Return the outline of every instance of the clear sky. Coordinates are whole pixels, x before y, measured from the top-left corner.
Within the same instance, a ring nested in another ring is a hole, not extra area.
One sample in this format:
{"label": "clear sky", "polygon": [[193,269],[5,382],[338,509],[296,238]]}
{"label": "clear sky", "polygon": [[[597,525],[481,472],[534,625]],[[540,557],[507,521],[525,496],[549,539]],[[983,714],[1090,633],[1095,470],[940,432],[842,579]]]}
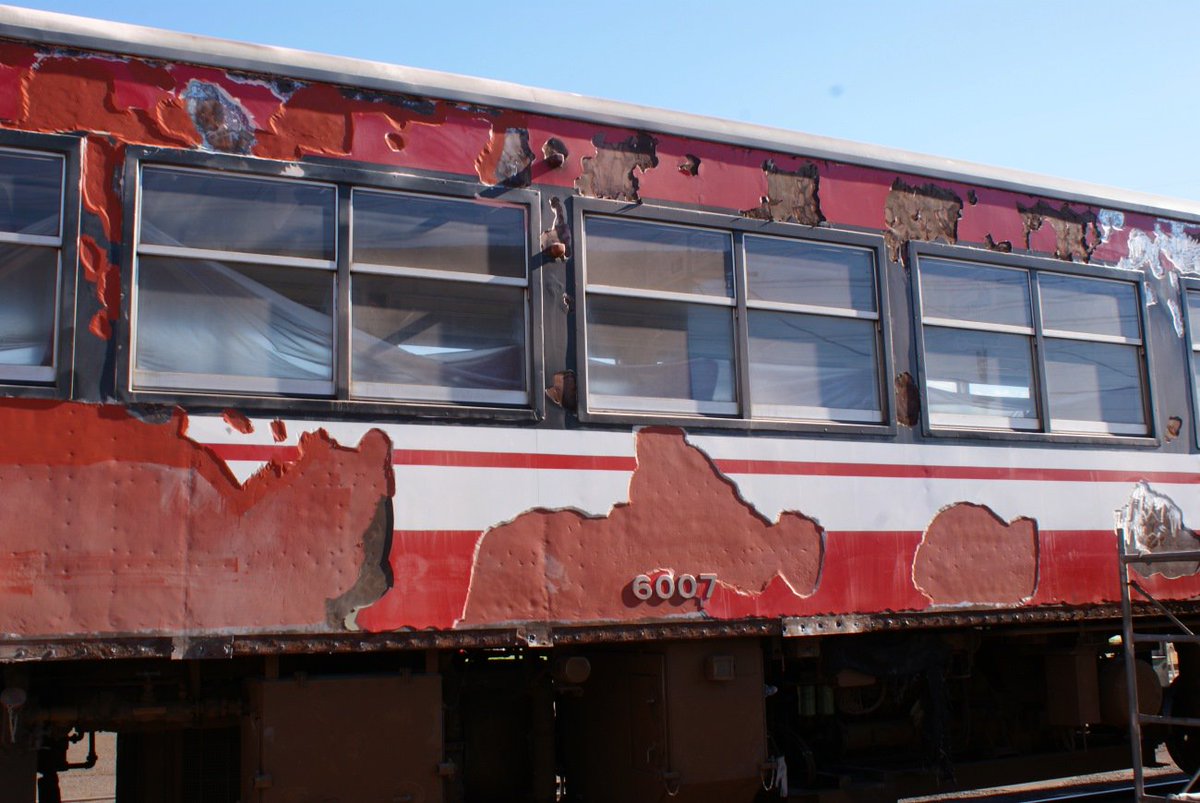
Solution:
{"label": "clear sky", "polygon": [[207,35],[304,49],[483,77],[773,126],[1200,201],[1200,154],[1194,152],[1200,128],[1200,2],[1074,2],[893,0],[889,2],[736,0],[669,3],[629,0],[526,2],[299,0],[276,3],[224,0],[180,4],[154,0],[28,0],[18,5]]}

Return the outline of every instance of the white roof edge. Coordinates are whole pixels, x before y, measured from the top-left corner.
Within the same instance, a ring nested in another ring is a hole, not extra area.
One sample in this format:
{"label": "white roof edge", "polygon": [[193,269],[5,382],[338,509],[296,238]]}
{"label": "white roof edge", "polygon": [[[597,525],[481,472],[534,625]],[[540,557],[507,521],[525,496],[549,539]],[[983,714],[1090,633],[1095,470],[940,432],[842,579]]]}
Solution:
{"label": "white roof edge", "polygon": [[370,89],[516,110],[787,153],[908,173],[929,178],[962,182],[1105,207],[1200,222],[1200,202],[1179,199],[810,134],[498,81],[273,46],[246,43],[58,13],[0,5],[0,37],[48,45],[87,49]]}

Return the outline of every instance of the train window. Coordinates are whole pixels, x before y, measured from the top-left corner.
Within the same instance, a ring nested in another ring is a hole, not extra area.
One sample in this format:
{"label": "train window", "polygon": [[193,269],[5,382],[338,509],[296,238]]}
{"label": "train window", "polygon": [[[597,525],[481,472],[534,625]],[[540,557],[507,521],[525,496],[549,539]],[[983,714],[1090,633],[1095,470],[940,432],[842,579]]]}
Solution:
{"label": "train window", "polygon": [[528,289],[525,210],[520,206],[357,190],[353,194],[353,221],[351,393],[358,398],[413,398],[449,401],[521,404],[528,399],[526,359]]}
{"label": "train window", "polygon": [[334,389],[333,360],[336,259],[335,251],[336,187],[285,180],[264,179],[147,165],[142,172],[135,312],[137,323],[133,348],[134,384],[138,387],[261,393],[331,395]]}
{"label": "train window", "polygon": [[924,255],[918,261],[926,400],[931,426],[1081,434],[1148,435],[1147,395],[1137,291],[1135,283],[1021,267],[978,263]]}
{"label": "train window", "polygon": [[[528,191],[504,191],[518,200],[476,198],[473,186],[308,166],[295,179],[195,167],[201,156],[178,156],[187,165],[141,163],[135,261],[133,284],[130,390],[303,397],[364,402],[526,407],[531,403],[531,311],[528,242],[534,196]],[[384,186],[365,186],[370,178]]]}
{"label": "train window", "polygon": [[[692,225],[685,214],[681,222],[589,213],[583,218],[585,239],[586,410],[602,414],[646,412],[660,415],[705,416],[733,421],[825,422],[883,425],[885,415],[881,397],[880,303],[876,275],[877,249],[843,243],[744,231],[742,221],[726,221],[727,227]],[[776,226],[770,232],[791,231]]]}
{"label": "train window", "polygon": [[[70,201],[78,192],[69,188],[68,177],[77,175],[78,145],[77,139],[6,133],[0,139],[0,289],[0,384],[4,384],[6,395],[22,395],[22,388],[37,395],[48,392],[69,376],[67,337],[58,323],[73,307],[72,292],[76,218]],[[37,149],[6,147],[8,143],[32,146]],[[42,150],[43,145],[58,151]]]}

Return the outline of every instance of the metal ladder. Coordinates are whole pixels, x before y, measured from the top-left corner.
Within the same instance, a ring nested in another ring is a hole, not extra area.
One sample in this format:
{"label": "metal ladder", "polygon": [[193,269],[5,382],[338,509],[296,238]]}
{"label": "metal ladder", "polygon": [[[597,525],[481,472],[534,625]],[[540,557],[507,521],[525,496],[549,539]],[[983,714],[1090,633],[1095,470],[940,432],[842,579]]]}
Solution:
{"label": "metal ladder", "polygon": [[[1200,729],[1200,718],[1140,714],[1135,661],[1136,645],[1162,642],[1200,644],[1200,637],[1142,587],[1137,579],[1130,579],[1129,567],[1134,564],[1145,565],[1178,561],[1200,562],[1200,551],[1181,551],[1154,553],[1127,553],[1124,528],[1118,528],[1119,577],[1121,582],[1122,634],[1134,782],[1137,803],[1148,803],[1152,801],[1200,801],[1197,784],[1200,779],[1200,768],[1189,780],[1180,792],[1164,795],[1146,794],[1143,763],[1142,725],[1153,724]],[[1131,589],[1170,621],[1179,632],[1146,634],[1135,634]]]}

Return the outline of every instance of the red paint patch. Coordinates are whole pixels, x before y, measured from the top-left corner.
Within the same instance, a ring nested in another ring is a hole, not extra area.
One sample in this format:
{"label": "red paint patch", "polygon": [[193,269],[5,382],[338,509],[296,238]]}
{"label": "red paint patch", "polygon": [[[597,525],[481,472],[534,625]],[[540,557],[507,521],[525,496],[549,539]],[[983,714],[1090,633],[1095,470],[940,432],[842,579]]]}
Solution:
{"label": "red paint patch", "polygon": [[222,411],[222,417],[226,424],[236,431],[242,434],[251,434],[254,430],[253,424],[249,418],[235,409],[228,408]]}
{"label": "red paint patch", "polygon": [[381,164],[389,164],[395,161],[396,154],[404,148],[402,126],[390,117],[380,113],[352,113],[351,118],[351,139],[350,152],[354,159]]}
{"label": "red paint patch", "polygon": [[273,439],[276,443],[284,442],[287,437],[287,430],[286,423],[280,419],[275,419],[270,424],[270,428]]}
{"label": "red paint patch", "polygon": [[396,531],[389,560],[393,577],[393,587],[376,603],[358,613],[355,624],[362,629],[377,632],[405,627],[420,628],[450,628],[462,616],[467,597],[475,549],[481,534],[476,531]]}
{"label": "red paint patch", "polygon": [[739,498],[732,483],[720,475],[702,452],[688,445],[677,431],[646,429],[638,434],[638,466],[630,482],[630,502],[616,506],[606,518],[589,518],[575,511],[534,510],[484,534],[476,558],[462,624],[488,624],[526,620],[583,621],[637,620],[706,610],[699,599],[687,600],[678,595],[662,602],[638,602],[629,586],[636,575],[667,571],[680,574],[716,573],[723,587],[753,597],[769,593],[794,599],[814,592],[822,561],[822,531],[813,521],[795,513],[785,513],[777,524],[767,523]]}
{"label": "red paint patch", "polygon": [[1033,597],[1037,591],[1039,554],[1036,522],[1022,517],[1007,524],[986,506],[967,503],[957,503],[940,511],[931,522],[917,550],[913,566],[913,581],[936,605],[987,604],[1017,605]]}
{"label": "red paint patch", "polygon": [[303,435],[295,464],[270,464],[241,487],[210,451],[184,437],[185,418],[178,413],[169,424],[149,424],[130,418],[118,407],[9,400],[0,405],[0,482],[10,503],[0,507],[0,631],[32,637],[73,633],[224,632],[328,629],[325,603],[353,587],[363,560],[364,538],[381,501],[391,495],[390,442],[377,430],[370,431],[355,450],[339,447],[321,432]]}
{"label": "red paint patch", "polygon": [[105,235],[110,242],[115,244],[121,242],[122,209],[119,196],[112,190],[115,175],[123,165],[124,145],[115,144],[100,136],[90,135],[86,139],[83,166],[82,191],[82,206],[98,218]]}
{"label": "red paint patch", "polygon": [[93,317],[88,330],[102,339],[111,338],[111,321],[116,320],[120,307],[120,273],[118,268],[108,260],[107,254],[90,235],[81,235],[80,240],[79,256],[84,278],[95,286],[96,296],[102,307]]}

